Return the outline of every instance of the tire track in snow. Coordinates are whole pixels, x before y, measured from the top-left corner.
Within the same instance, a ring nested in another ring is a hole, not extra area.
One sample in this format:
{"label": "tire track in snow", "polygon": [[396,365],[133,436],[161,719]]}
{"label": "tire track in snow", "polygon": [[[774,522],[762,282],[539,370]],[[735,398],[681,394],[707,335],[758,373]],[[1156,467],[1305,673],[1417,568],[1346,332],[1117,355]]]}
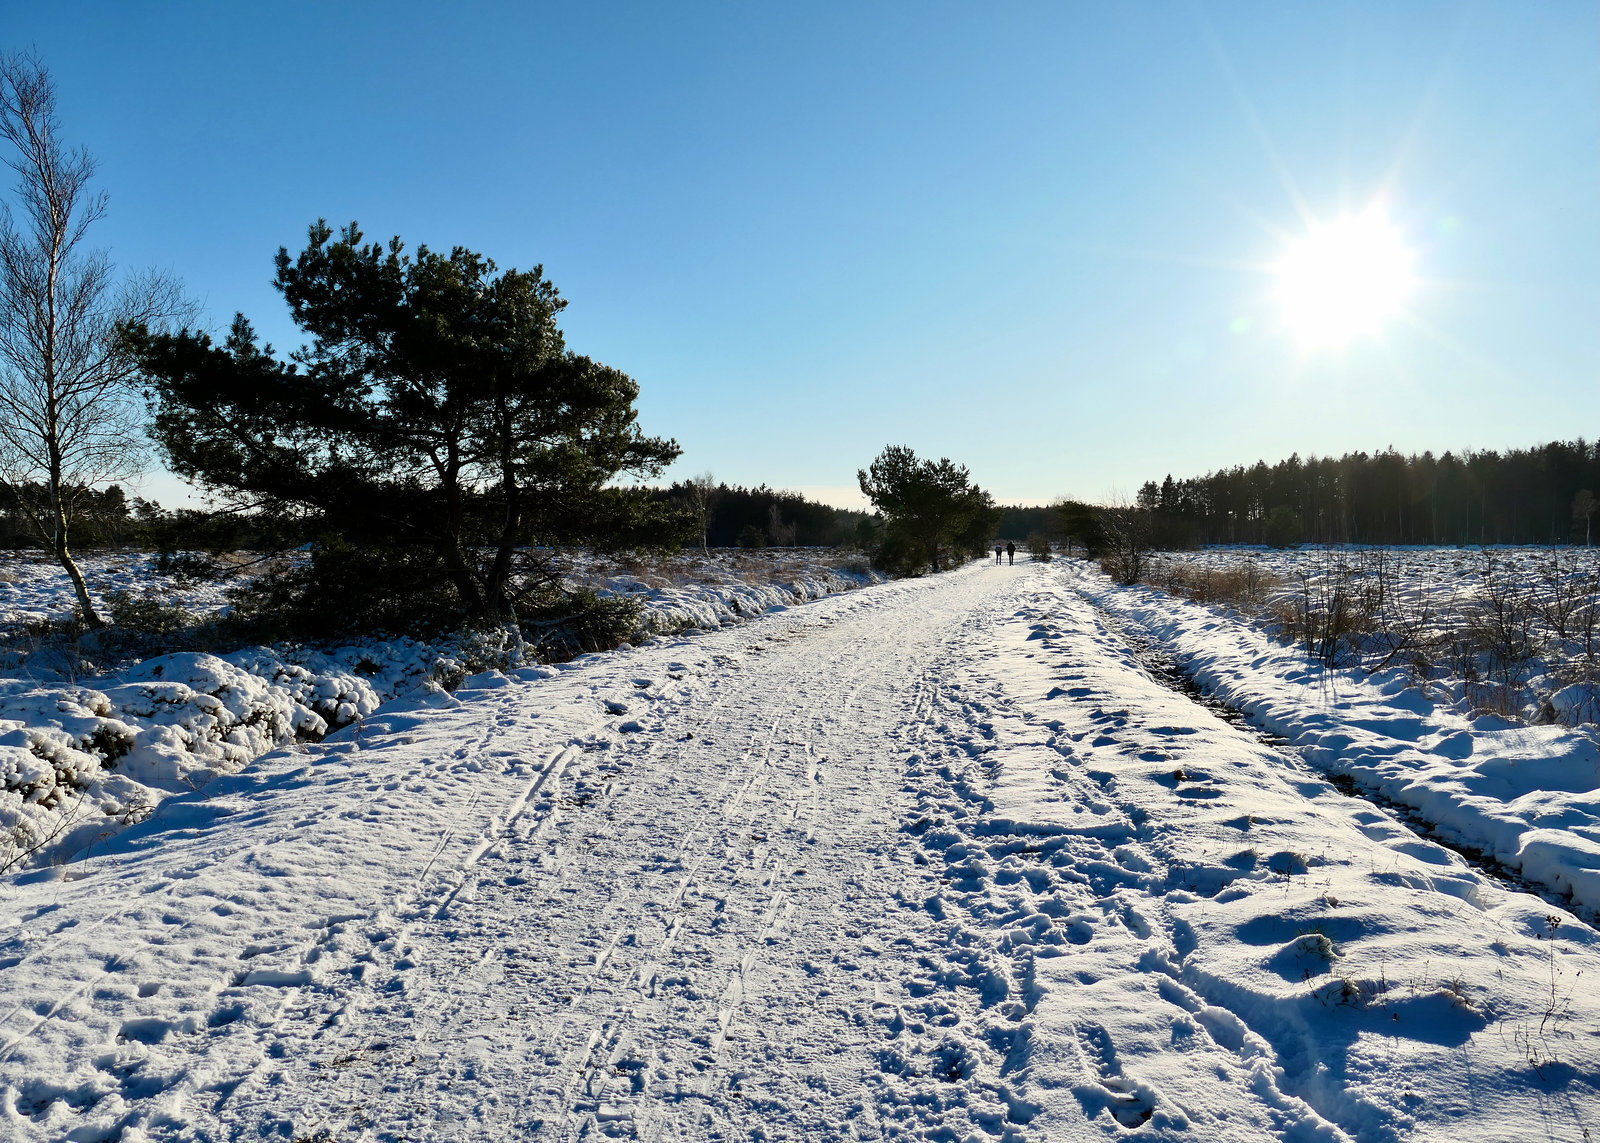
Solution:
{"label": "tire track in snow", "polygon": [[[285,1017],[294,1007],[327,1025],[347,1020],[349,1003],[359,997],[358,993],[326,1012],[313,999],[327,987],[317,980],[318,964],[326,954],[341,952],[339,941],[350,922],[368,921],[389,927],[384,918],[414,918],[401,924],[394,943],[403,946],[416,920],[446,908],[469,880],[472,868],[505,829],[495,815],[470,842],[461,840],[466,849],[447,869],[441,869],[438,885],[430,890],[428,878],[474,813],[483,792],[475,791],[458,811],[423,869],[399,891],[378,916],[355,915],[333,919],[321,937],[305,947],[281,946],[276,950],[280,961],[287,952],[298,967],[286,970],[242,971],[234,975],[231,986],[218,993],[213,1013],[233,1010],[243,988],[282,980],[271,1016],[262,1021],[256,1050],[245,1057],[244,1070],[219,1083],[215,1075],[192,1070],[164,1094],[170,1102],[201,1094],[200,1083],[219,1094],[209,1113],[222,1118],[230,1101],[286,1053],[277,1032],[280,1026],[298,1023]],[[416,777],[421,783],[464,764],[484,760],[510,721],[497,716],[479,727],[474,741],[454,748],[450,763],[424,763]],[[524,811],[528,796],[559,773],[570,757],[570,748],[554,753],[524,789],[505,809],[508,825]],[[356,957],[366,951],[355,941]]]}
{"label": "tire track in snow", "polygon": [[[438,1045],[449,1037],[444,1031],[470,1004],[494,960],[486,956],[476,956],[458,978],[458,987],[423,993],[420,1004],[407,1000],[403,1010],[383,1004],[384,992],[408,992],[407,978],[417,967],[417,946],[428,938],[427,927],[448,920],[449,906],[469,886],[465,877],[439,909],[425,911],[384,942],[388,951],[379,992],[368,994],[369,1006],[352,1020],[341,1011],[335,1040],[318,1048],[322,1063],[337,1079],[335,1104],[354,1111],[317,1122],[312,1130],[364,1129],[370,1119],[369,1109],[381,1106],[382,1072],[377,1068],[350,1065],[387,1062],[393,1055],[386,1026],[408,1024],[415,1030],[411,1038],[419,1045]],[[560,784],[564,774],[598,745],[592,738],[587,744],[563,747],[558,757],[562,764],[542,770],[521,798],[517,816],[534,819],[517,837],[514,819],[491,840],[476,847],[475,858],[492,857],[500,845],[536,843],[558,828],[565,808]],[[616,795],[620,774],[612,774],[602,787],[601,802]],[[414,1052],[404,1066],[416,1068],[425,1056]],[[672,697],[687,698],[694,689],[673,688]],[[530,814],[527,802],[541,792],[544,796]]]}
{"label": "tire track in snow", "polygon": [[[873,1091],[880,1073],[881,996],[904,1005],[902,964],[875,932],[884,920],[881,893],[907,876],[926,886],[931,872],[912,863],[912,843],[900,832],[905,736],[928,708],[929,675],[941,658],[960,655],[966,604],[954,608],[954,625],[931,625],[909,608],[885,631],[852,629],[850,619],[882,609],[856,603],[831,624],[806,623],[780,644],[768,619],[738,671],[706,684],[708,699],[647,720],[649,734],[611,734],[609,750],[583,755],[564,792],[580,795],[526,842],[514,838],[485,853],[482,877],[430,934],[412,940],[433,978],[417,982],[416,1042],[387,1040],[383,1056],[403,1060],[432,1040],[438,1064],[396,1065],[406,1090],[443,1092],[467,1082],[496,1096],[476,1109],[476,1127],[560,1140],[596,1131],[648,1138],[702,1138],[763,1128],[774,1138],[863,1131],[873,1139],[905,1129],[881,1119]],[[368,1078],[339,1090],[362,1110],[342,1121],[350,1128],[464,1138],[468,1129],[445,1109],[421,1107],[401,1116],[376,1111],[376,1091],[397,1081],[379,1062],[355,1058],[339,1078],[364,1070]],[[628,778],[604,799],[587,797],[585,767],[612,757]],[[926,598],[931,588],[975,601],[988,589],[957,576],[903,593]],[[972,1122],[956,1101],[913,1118],[908,1126]],[[513,1025],[528,1031],[503,1067],[496,1061]],[[929,928],[916,891],[905,893],[911,926]],[[474,1054],[468,1045],[482,1035],[497,1046]],[[850,1083],[840,1081],[839,1056],[849,1059]],[[891,877],[862,865],[890,861]],[[499,1027],[486,1031],[484,1012],[494,1011]],[[729,740],[742,743],[729,766]]]}

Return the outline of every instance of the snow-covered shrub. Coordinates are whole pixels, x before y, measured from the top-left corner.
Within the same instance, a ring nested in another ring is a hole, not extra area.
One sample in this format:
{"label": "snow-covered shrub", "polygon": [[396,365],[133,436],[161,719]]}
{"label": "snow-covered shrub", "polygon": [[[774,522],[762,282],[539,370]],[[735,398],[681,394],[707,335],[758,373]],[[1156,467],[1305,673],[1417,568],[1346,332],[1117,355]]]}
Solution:
{"label": "snow-covered shrub", "polygon": [[584,586],[577,587],[550,585],[529,600],[520,617],[529,643],[539,657],[548,660],[565,660],[580,654],[611,649],[626,641],[638,631],[646,597],[641,593],[621,593]]}
{"label": "snow-covered shrub", "polygon": [[225,564],[204,553],[187,551],[158,552],[153,561],[153,569],[160,574],[184,580],[195,580],[213,582],[224,578],[228,570]]}

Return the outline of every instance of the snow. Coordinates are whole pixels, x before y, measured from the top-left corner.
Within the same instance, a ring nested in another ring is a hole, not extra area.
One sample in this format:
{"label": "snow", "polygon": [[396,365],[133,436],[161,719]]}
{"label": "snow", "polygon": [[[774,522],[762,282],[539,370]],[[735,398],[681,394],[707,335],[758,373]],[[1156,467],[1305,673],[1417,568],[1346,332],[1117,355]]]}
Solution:
{"label": "snow", "polygon": [[[1294,749],[1274,747],[1151,676],[1123,633],[1141,599],[1076,566],[1020,562],[830,596],[749,622],[558,665],[473,676],[452,694],[425,686],[316,743],[291,743],[181,795],[80,860],[0,881],[0,1135],[18,1139],[763,1139],[1582,1140],[1600,1125],[1600,934],[1563,908],[1506,886],[1363,798],[1343,795]],[[1337,701],[1384,685],[1350,677]],[[1551,740],[1535,737],[1516,758],[1534,762]],[[1344,712],[1303,687],[1302,706]]]}
{"label": "snow", "polygon": [[832,594],[882,582],[884,577],[868,568],[860,556],[845,556],[826,550],[794,549],[735,550],[718,549],[709,554],[690,551],[646,565],[597,558],[568,567],[566,581],[570,586],[593,586],[610,593],[633,596],[644,601],[639,635],[674,634],[696,629],[710,629]]}
{"label": "snow", "polygon": [[[95,602],[102,607],[107,597],[121,590],[135,596],[147,592],[158,595],[164,603],[175,604],[197,613],[219,612],[227,603],[221,585],[158,572],[155,557],[140,553],[117,554],[79,556],[79,564],[91,586]],[[76,601],[69,578],[47,553],[34,550],[14,550],[0,553],[0,629],[23,624],[64,620],[76,610]]]}
{"label": "snow", "polygon": [[[1294,616],[1308,594],[1315,612],[1341,584],[1354,628],[1338,647],[1337,664],[1403,668],[1437,698],[1470,709],[1491,709],[1528,721],[1558,721],[1570,725],[1600,721],[1600,625],[1600,549],[1588,548],[1309,547],[1287,550],[1239,547],[1155,554],[1147,581],[1160,585],[1175,579],[1249,573],[1261,589],[1259,601],[1237,601],[1258,629],[1288,639]],[[1520,655],[1506,662],[1493,649],[1502,640],[1515,644]]]}
{"label": "snow", "polygon": [[1087,597],[1157,639],[1202,686],[1264,728],[1289,740],[1307,761],[1329,773],[1345,776],[1415,811],[1449,838],[1486,853],[1529,880],[1570,898],[1591,915],[1600,912],[1600,727],[1521,724],[1493,716],[1474,717],[1435,689],[1432,695],[1398,670],[1369,675],[1358,669],[1330,669],[1217,611],[1144,588],[1117,589],[1099,575],[1081,577]]}
{"label": "snow", "polygon": [[[161,655],[103,675],[84,675],[55,648],[16,664],[13,678],[0,679],[0,869],[64,859],[140,820],[164,798],[237,771],[268,750],[321,736],[371,714],[379,705],[440,678],[457,679],[475,659],[495,658],[497,649],[474,646],[486,638],[467,634],[440,640],[376,637],[346,645],[254,647],[223,655],[188,653]],[[647,565],[594,558],[570,562],[568,582],[641,599],[642,611],[636,638],[742,622],[749,617],[878,581],[873,573],[843,569],[834,553],[776,551],[681,556]],[[75,605],[69,582],[59,567],[28,553],[12,553],[0,575],[0,626],[65,619]],[[85,557],[84,570],[99,591],[150,591],[197,614],[223,611],[227,603],[219,586],[158,574],[151,556]]]}

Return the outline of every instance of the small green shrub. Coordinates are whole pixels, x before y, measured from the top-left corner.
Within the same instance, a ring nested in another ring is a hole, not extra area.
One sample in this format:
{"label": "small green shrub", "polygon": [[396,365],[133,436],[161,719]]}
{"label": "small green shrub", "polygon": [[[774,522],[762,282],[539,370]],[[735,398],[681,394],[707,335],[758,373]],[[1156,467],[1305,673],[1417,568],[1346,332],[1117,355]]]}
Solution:
{"label": "small green shrub", "polygon": [[163,552],[157,554],[154,561],[154,569],[158,574],[169,575],[182,579],[206,581],[217,581],[225,576],[227,569],[220,563],[202,554],[194,552]]}
{"label": "small green shrub", "polygon": [[609,650],[629,638],[639,625],[644,600],[634,597],[601,593],[587,588],[572,590],[549,586],[521,605],[521,622],[530,643],[541,658],[558,661],[588,652]]}
{"label": "small green shrub", "polygon": [[156,592],[146,592],[136,595],[126,591],[117,591],[107,598],[107,615],[112,625],[130,632],[153,635],[172,635],[195,625],[198,617],[180,605],[167,602]]}

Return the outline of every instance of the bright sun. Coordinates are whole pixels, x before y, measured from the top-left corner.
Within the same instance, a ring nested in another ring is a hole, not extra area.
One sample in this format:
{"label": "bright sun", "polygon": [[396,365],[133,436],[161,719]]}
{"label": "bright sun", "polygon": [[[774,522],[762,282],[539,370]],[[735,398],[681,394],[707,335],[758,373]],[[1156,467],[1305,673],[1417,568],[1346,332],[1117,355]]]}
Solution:
{"label": "bright sun", "polygon": [[1400,313],[1413,288],[1412,255],[1398,230],[1375,208],[1362,214],[1343,216],[1333,222],[1314,225],[1306,236],[1291,243],[1275,268],[1278,281],[1277,297],[1286,320],[1306,348],[1339,348],[1359,336],[1378,333],[1386,320]]}

